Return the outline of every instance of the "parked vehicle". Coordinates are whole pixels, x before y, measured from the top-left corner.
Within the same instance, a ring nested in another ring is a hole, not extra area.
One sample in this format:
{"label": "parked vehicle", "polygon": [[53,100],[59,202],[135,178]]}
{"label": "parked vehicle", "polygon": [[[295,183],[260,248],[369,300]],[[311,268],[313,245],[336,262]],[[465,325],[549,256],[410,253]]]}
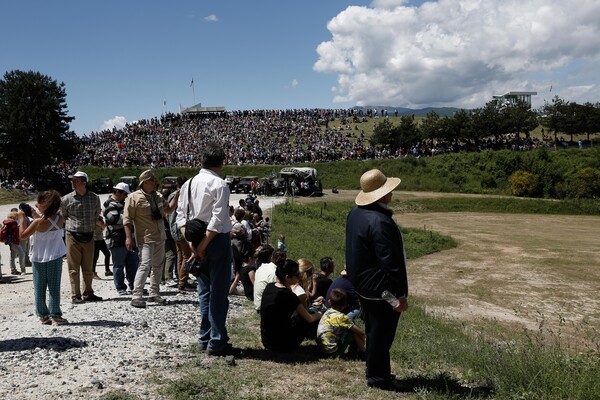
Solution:
{"label": "parked vehicle", "polygon": [[323,196],[321,181],[317,178],[317,171],[315,168],[307,167],[285,167],[280,172],[281,177],[285,179],[285,195],[316,196]]}
{"label": "parked vehicle", "polygon": [[240,179],[239,184],[238,184],[236,189],[236,193],[250,193],[251,191],[251,184],[252,180],[257,179],[258,179],[258,176],[246,176],[241,178]]}
{"label": "parked vehicle", "polygon": [[224,180],[228,185],[231,193],[236,193],[237,187],[240,181],[240,177],[239,176],[231,175],[226,175]]}
{"label": "parked vehicle", "polygon": [[111,179],[112,178],[107,177],[103,176],[105,177],[100,177],[96,179],[92,182],[90,186],[90,190],[98,194],[112,193],[113,183]]}
{"label": "parked vehicle", "polygon": [[139,180],[137,176],[122,176],[119,180],[119,182],[123,182],[129,185],[130,191],[134,191],[138,189]]}

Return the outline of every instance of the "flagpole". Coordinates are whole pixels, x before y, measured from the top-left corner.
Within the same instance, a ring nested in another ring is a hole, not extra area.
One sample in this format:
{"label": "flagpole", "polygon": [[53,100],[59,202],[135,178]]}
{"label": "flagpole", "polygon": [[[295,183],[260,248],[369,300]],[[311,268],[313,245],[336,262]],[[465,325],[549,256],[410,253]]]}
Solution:
{"label": "flagpole", "polygon": [[193,105],[196,105],[195,96],[195,89],[194,80],[192,77],[191,84],[193,92]]}

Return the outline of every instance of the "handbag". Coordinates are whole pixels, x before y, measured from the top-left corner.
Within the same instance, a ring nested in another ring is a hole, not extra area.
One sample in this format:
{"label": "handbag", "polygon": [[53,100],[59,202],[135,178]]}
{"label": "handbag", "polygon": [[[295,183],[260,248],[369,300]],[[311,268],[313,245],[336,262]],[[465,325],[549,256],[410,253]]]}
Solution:
{"label": "handbag", "polygon": [[194,178],[191,178],[190,182],[188,186],[188,202],[186,215],[185,232],[185,239],[193,244],[195,249],[205,236],[207,228],[207,223],[197,218],[190,219],[191,186]]}

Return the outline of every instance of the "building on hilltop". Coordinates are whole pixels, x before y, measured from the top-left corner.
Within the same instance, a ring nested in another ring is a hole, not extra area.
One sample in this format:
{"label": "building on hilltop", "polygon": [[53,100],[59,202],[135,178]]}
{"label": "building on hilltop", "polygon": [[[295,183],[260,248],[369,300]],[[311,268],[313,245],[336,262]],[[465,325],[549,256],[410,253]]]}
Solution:
{"label": "building on hilltop", "polygon": [[224,112],[226,111],[225,107],[221,106],[215,107],[202,107],[201,103],[196,104],[196,105],[186,108],[182,110],[181,111],[182,114],[196,114],[217,113]]}
{"label": "building on hilltop", "polygon": [[531,108],[531,96],[537,95],[537,92],[526,92],[512,91],[502,95],[494,95],[493,100],[497,102],[498,105],[513,105],[520,101],[526,104]]}

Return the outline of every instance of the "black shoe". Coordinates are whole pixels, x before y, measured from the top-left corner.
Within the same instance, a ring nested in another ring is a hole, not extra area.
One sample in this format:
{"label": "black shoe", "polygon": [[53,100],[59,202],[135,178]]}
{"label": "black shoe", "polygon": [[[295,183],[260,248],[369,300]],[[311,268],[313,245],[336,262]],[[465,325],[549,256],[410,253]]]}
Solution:
{"label": "black shoe", "polygon": [[98,296],[94,294],[90,294],[92,295],[84,296],[83,295],[83,300],[87,302],[98,302],[103,300],[103,298]]}
{"label": "black shoe", "polygon": [[72,300],[72,304],[83,304],[84,302],[84,300],[80,297],[73,297]]}
{"label": "black shoe", "polygon": [[373,383],[369,382],[368,385],[369,387],[378,389],[386,391],[401,392],[409,392],[413,389],[403,384],[399,381],[394,378],[391,379],[379,382]]}
{"label": "black shoe", "polygon": [[109,270],[107,270],[106,272],[105,270],[105,275],[106,277],[111,276],[113,276],[113,272]]}
{"label": "black shoe", "polygon": [[238,348],[234,348],[231,344],[227,344],[223,349],[217,351],[209,349],[206,350],[206,354],[210,356],[223,356],[234,355],[232,356],[239,355],[242,351]]}

